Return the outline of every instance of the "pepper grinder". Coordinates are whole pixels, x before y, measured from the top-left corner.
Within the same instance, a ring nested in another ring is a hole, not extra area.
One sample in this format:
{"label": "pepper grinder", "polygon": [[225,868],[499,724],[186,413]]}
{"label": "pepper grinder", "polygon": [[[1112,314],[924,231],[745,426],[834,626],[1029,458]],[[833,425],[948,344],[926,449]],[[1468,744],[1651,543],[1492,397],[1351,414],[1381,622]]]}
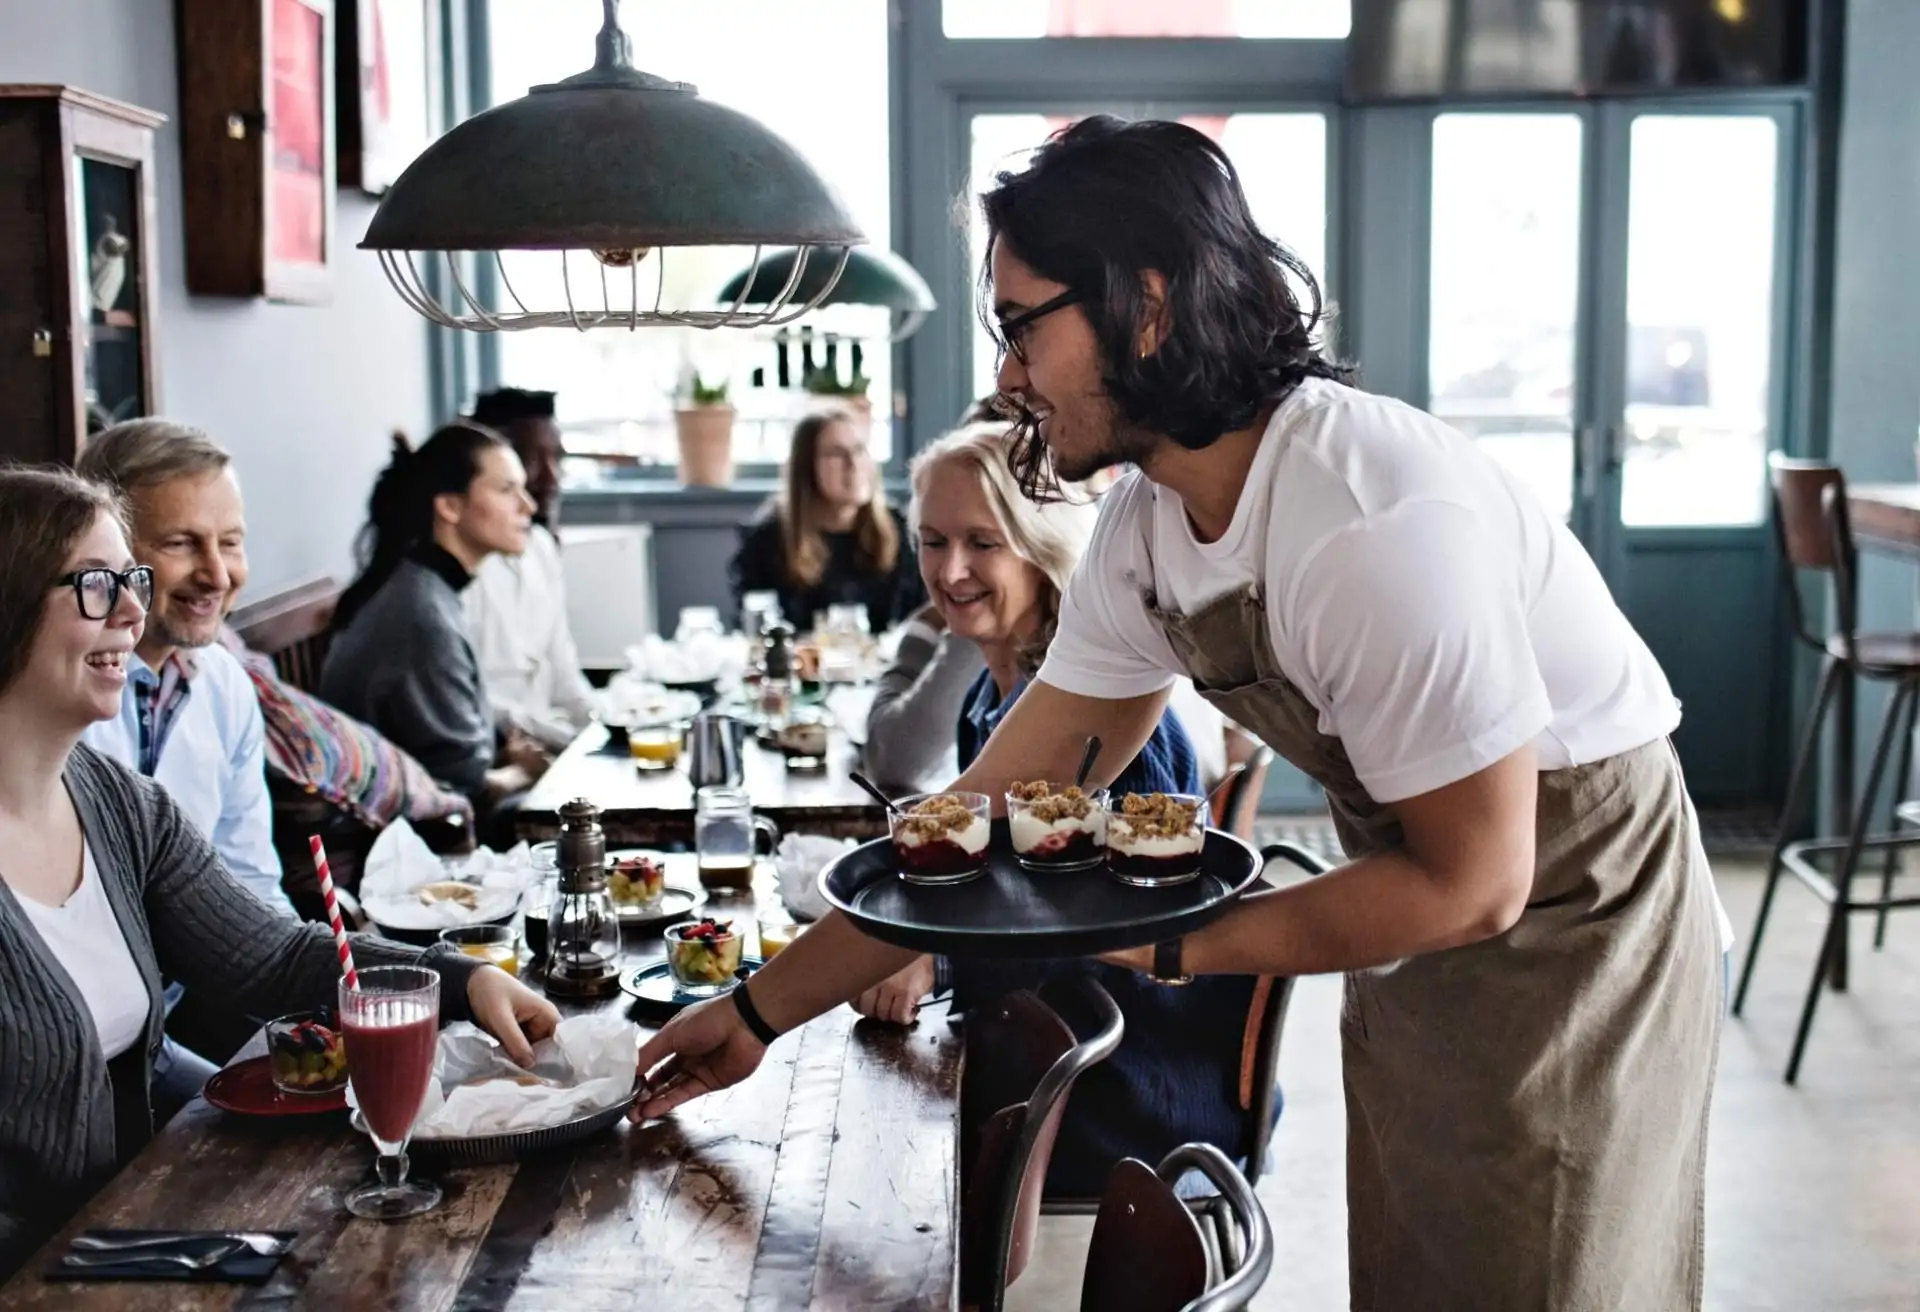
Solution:
{"label": "pepper grinder", "polygon": [[600,809],[584,799],[577,799],[560,808],[561,830],[556,844],[557,876],[556,892],[549,918],[549,960],[546,983],[548,993],[557,997],[584,998],[607,996],[619,988],[620,938],[618,916],[607,888],[605,834],[599,822]]}

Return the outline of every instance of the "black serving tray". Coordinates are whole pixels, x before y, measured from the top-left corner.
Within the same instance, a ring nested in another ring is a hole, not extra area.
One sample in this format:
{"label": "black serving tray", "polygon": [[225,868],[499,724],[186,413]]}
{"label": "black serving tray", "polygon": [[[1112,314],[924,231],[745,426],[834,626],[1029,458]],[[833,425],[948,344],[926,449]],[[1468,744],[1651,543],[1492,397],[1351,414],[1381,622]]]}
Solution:
{"label": "black serving tray", "polygon": [[1153,944],[1189,933],[1221,915],[1261,875],[1262,858],[1251,845],[1223,831],[1207,829],[1200,876],[1182,885],[1145,889],[1121,883],[1103,867],[1071,872],[1028,872],[1015,859],[1004,820],[995,820],[986,872],[969,882],[951,885],[919,885],[899,879],[891,839],[872,840],[834,860],[819,875],[822,894],[869,936],[902,947],[953,956],[1027,959],[1084,956]]}

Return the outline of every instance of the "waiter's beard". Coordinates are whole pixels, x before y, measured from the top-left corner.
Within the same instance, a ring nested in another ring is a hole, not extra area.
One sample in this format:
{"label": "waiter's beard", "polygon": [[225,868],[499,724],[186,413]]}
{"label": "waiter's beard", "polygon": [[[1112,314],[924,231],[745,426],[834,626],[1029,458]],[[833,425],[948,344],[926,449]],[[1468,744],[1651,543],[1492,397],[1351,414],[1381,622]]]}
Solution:
{"label": "waiter's beard", "polygon": [[1105,436],[1090,450],[1075,454],[1062,452],[1049,443],[1048,447],[1056,478],[1065,483],[1079,483],[1112,466],[1125,464],[1140,465],[1157,445],[1158,438],[1122,419],[1107,401],[1108,413],[1104,418]]}

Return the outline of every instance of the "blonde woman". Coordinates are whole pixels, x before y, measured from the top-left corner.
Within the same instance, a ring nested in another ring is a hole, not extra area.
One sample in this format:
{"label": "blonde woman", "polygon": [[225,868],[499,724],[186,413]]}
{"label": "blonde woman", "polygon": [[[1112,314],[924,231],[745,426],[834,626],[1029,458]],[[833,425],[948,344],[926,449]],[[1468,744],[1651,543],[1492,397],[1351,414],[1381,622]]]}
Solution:
{"label": "blonde woman", "polygon": [[[1061,1126],[1047,1177],[1049,1193],[1096,1197],[1114,1163],[1126,1155],[1153,1161],[1185,1141],[1209,1141],[1231,1155],[1242,1155],[1245,1123],[1236,1098],[1241,1039],[1254,982],[1247,977],[1217,976],[1180,989],[1159,985],[1129,970],[1088,961],[1010,962],[922,957],[854,1001],[855,1009],[878,1019],[908,1024],[918,1001],[950,974],[957,1008],[983,1005],[1001,994],[1066,974],[1090,974],[1115,998],[1126,1020],[1125,1036],[1115,1056],[1082,1076]],[[1089,504],[1036,504],[1022,495],[1009,472],[1006,425],[980,424],[956,431],[927,448],[912,464],[912,522],[923,582],[948,632],[977,646],[985,666],[967,692],[956,728],[959,767],[966,770],[1036,671],[1054,631],[1061,591],[1086,545],[1095,513]],[[1116,791],[1196,793],[1201,787],[1193,747],[1178,720],[1168,711],[1138,755],[1122,769],[1112,786]]]}
{"label": "blonde woman", "polygon": [[864,425],[846,410],[826,410],[807,416],[796,425],[780,491],[745,528],[729,570],[736,607],[750,591],[777,592],[783,617],[803,633],[813,628],[816,615],[835,603],[864,605],[871,630],[878,633],[910,615],[925,598],[900,516],[887,504],[868,445]]}

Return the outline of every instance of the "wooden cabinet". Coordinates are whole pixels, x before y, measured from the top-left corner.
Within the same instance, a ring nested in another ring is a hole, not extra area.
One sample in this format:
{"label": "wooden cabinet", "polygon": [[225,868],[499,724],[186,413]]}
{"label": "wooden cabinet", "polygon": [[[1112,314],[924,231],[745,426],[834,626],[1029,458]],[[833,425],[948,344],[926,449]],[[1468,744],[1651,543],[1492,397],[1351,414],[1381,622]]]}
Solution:
{"label": "wooden cabinet", "polygon": [[153,161],[154,133],[164,116],[68,86],[0,85],[0,263],[0,457],[37,462],[71,462],[88,434],[118,421],[153,413],[159,404],[154,345],[157,326]]}
{"label": "wooden cabinet", "polygon": [[278,301],[316,303],[328,300],[335,234],[334,163],[333,10],[331,0],[175,0],[186,286],[195,295],[269,298]]}

